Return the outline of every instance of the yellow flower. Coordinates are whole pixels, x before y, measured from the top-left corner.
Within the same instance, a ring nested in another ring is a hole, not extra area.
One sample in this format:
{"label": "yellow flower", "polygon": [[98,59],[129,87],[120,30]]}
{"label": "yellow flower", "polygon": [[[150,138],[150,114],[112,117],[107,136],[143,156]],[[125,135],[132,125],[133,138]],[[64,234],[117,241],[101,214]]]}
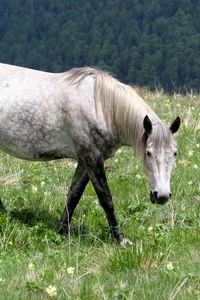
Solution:
{"label": "yellow flower", "polygon": [[189,150],[188,155],[189,157],[193,156],[193,151],[191,150]]}
{"label": "yellow flower", "polygon": [[170,271],[174,269],[173,265],[171,261],[169,261],[166,266],[166,269]]}
{"label": "yellow flower", "polygon": [[120,149],[115,153],[117,154],[121,154],[122,152],[122,150]]}
{"label": "yellow flower", "polygon": [[148,228],[148,232],[152,232],[153,231],[153,227],[151,226],[149,227]]}
{"label": "yellow flower", "polygon": [[67,269],[67,273],[70,275],[74,274],[75,268],[73,267],[68,267]]}
{"label": "yellow flower", "polygon": [[33,193],[37,192],[38,188],[37,190],[37,186],[32,185],[32,191]]}
{"label": "yellow flower", "polygon": [[46,288],[46,293],[51,297],[57,296],[57,291],[56,287],[55,287],[51,285],[50,284],[48,288]]}
{"label": "yellow flower", "polygon": [[29,270],[33,270],[34,269],[34,265],[31,261],[28,266]]}

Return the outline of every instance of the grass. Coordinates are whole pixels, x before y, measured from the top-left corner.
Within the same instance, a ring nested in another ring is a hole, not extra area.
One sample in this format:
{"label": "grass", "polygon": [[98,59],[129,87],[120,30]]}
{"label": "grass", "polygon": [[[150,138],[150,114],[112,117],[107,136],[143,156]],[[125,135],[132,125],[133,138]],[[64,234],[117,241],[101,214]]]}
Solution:
{"label": "grass", "polygon": [[67,159],[59,162],[40,163],[21,161],[0,152],[0,194],[9,214],[0,213],[0,299],[78,299],[84,300],[101,299],[170,299],[200,299],[200,153],[200,96],[191,94],[186,96],[176,95],[171,96],[160,93],[152,93],[142,90],[142,95],[151,106],[168,124],[179,114],[183,122],[180,130],[176,136],[180,149],[171,183],[172,187],[173,199],[163,207],[152,205],[148,199],[149,187],[140,162],[134,158],[130,149],[124,148],[106,163],[107,174],[110,187],[112,191],[118,220],[126,236],[134,242],[133,246],[125,248],[118,246],[110,237],[104,213],[99,205],[93,187],[89,185],[74,215],[69,241],[57,234],[57,227],[65,202],[65,195],[71,181],[76,163]]}

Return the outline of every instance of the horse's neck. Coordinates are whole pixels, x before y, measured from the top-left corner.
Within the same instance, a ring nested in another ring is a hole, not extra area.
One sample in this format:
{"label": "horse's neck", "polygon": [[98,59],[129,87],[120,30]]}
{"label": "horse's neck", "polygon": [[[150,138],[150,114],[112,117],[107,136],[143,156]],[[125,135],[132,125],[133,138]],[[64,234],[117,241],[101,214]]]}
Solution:
{"label": "horse's neck", "polygon": [[142,135],[144,131],[143,126],[143,121],[145,116],[148,115],[151,120],[156,119],[156,115],[137,93],[136,93],[134,89],[129,86],[123,84],[118,81],[105,73],[101,73],[97,75],[95,85],[95,97],[96,111],[99,111],[98,106],[102,107],[103,113],[108,131],[113,135],[114,140],[118,142],[118,144],[123,145],[131,146],[135,147],[137,152],[138,143],[141,143]]}

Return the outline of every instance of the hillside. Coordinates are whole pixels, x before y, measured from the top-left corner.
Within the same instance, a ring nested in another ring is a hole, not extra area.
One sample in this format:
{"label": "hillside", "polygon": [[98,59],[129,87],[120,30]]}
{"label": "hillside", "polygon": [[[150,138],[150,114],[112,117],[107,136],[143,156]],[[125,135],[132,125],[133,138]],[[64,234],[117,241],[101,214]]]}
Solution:
{"label": "hillside", "polygon": [[200,24],[199,20],[200,10],[200,2],[196,0],[178,0],[172,1],[150,0],[100,0],[90,0],[86,1],[80,0],[59,0],[55,1],[51,0],[0,0],[0,61],[54,72],[61,71],[74,67],[88,65],[98,66],[113,72],[122,81],[152,88],[161,87],[168,91],[189,91],[193,89],[199,91],[200,81]]}

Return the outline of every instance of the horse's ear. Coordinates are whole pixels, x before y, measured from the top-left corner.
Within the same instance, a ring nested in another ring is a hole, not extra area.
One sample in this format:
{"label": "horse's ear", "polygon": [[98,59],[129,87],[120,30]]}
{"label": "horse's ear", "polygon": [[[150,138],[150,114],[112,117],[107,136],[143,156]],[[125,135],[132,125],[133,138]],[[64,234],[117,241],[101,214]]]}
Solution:
{"label": "horse's ear", "polygon": [[179,115],[172,123],[170,127],[170,129],[172,133],[173,134],[177,132],[180,126],[181,121]]}
{"label": "horse's ear", "polygon": [[152,125],[151,121],[147,115],[146,115],[143,121],[143,123],[144,129],[147,134],[150,134],[152,130]]}

